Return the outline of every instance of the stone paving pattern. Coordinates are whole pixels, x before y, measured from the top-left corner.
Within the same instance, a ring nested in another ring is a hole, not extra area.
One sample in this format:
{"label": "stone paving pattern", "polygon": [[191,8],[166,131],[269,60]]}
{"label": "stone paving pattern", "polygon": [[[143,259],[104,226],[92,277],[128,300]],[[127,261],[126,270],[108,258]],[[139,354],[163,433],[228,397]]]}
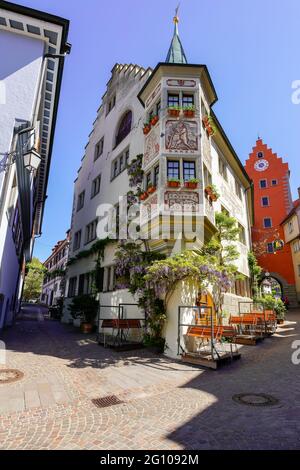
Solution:
{"label": "stone paving pattern", "polygon": [[[255,347],[241,347],[242,359],[215,371],[196,368],[152,354],[145,350],[124,353],[120,353],[98,346],[93,336],[82,335],[75,328],[51,321],[22,320],[1,335],[7,346],[7,363],[0,368],[16,368],[25,373],[24,378],[17,382],[0,385],[0,449],[166,449],[300,449],[300,365],[293,365],[291,361],[291,343],[300,337],[300,312],[289,313],[287,323],[271,338],[266,339]],[[279,399],[279,404],[271,407],[252,407],[233,402],[232,396],[239,393],[264,393],[272,395]],[[102,409],[96,408],[91,399],[115,394],[123,403]]]}

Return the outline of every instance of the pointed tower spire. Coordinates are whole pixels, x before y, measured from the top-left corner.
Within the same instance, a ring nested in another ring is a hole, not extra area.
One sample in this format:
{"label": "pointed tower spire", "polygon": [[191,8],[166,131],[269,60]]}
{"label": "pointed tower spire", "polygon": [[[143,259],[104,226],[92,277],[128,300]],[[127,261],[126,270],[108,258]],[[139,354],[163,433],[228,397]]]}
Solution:
{"label": "pointed tower spire", "polygon": [[171,44],[167,55],[166,62],[167,63],[171,63],[186,64],[187,62],[186,56],[182,45],[179,37],[178,28],[179,19],[178,15],[179,5],[178,5],[175,11],[175,15],[173,19],[174,25],[174,32]]}

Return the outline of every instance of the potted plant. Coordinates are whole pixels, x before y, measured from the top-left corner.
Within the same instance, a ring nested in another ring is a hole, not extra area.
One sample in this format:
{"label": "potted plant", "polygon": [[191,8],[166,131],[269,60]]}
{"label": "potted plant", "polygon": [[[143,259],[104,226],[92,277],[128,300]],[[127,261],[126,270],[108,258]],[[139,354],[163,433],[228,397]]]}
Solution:
{"label": "potted plant", "polygon": [[185,117],[193,118],[195,115],[195,106],[193,105],[187,105],[189,106],[184,106],[183,108],[183,112]]}
{"label": "potted plant", "polygon": [[69,311],[74,319],[80,319],[80,328],[83,333],[91,333],[93,329],[95,317],[96,317],[99,305],[98,302],[92,295],[84,294],[73,298],[71,303],[69,307]]}
{"label": "potted plant", "polygon": [[178,188],[180,186],[181,182],[179,179],[175,178],[172,178],[168,179],[168,187]]}
{"label": "potted plant", "polygon": [[144,135],[146,135],[150,132],[151,128],[151,123],[149,122],[145,122],[147,123],[144,123],[143,131]]}
{"label": "potted plant", "polygon": [[205,189],[205,192],[209,197],[211,200],[212,201],[216,201],[220,196],[218,191],[215,185],[211,184],[212,185],[208,185]]}
{"label": "potted plant", "polygon": [[161,337],[156,337],[149,334],[145,334],[143,338],[143,343],[145,347],[146,347],[152,352],[156,354],[163,354],[166,347],[165,339]]}
{"label": "potted plant", "polygon": [[150,119],[151,126],[155,126],[159,119],[158,115],[153,115],[155,116],[151,116]]}
{"label": "potted plant", "polygon": [[147,190],[148,194],[153,194],[156,190],[156,186],[152,185],[154,184],[149,184]]}
{"label": "potted plant", "polygon": [[199,179],[193,178],[192,178],[189,180],[184,182],[184,184],[185,188],[192,189],[196,189],[198,187]]}
{"label": "potted plant", "polygon": [[173,117],[179,117],[180,113],[180,109],[182,109],[178,106],[169,106],[168,109],[168,114]]}
{"label": "potted plant", "polygon": [[214,135],[216,131],[216,127],[214,123],[213,118],[209,115],[205,115],[202,119],[203,124],[209,136],[210,136]]}
{"label": "potted plant", "polygon": [[265,309],[268,310],[273,310],[276,314],[277,324],[283,324],[285,319],[286,308],[283,301],[281,299],[273,297],[272,295],[266,295],[261,299],[258,300],[263,304]]}
{"label": "potted plant", "polygon": [[147,199],[148,197],[148,193],[149,192],[145,191],[141,193],[139,197],[141,201],[142,200],[143,201]]}

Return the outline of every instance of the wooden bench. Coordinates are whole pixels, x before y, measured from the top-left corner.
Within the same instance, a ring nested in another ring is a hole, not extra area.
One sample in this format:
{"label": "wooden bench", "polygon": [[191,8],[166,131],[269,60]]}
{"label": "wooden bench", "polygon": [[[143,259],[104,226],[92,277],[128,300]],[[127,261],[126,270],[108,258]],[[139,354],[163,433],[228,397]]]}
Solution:
{"label": "wooden bench", "polygon": [[229,323],[232,325],[236,324],[236,325],[255,326],[257,325],[258,321],[258,319],[256,315],[254,314],[243,314],[240,316],[230,316]]}
{"label": "wooden bench", "polygon": [[103,319],[101,327],[104,328],[109,328],[122,330],[129,329],[139,329],[141,328],[141,324],[140,320],[134,319]]}
{"label": "wooden bench", "polygon": [[222,327],[216,325],[213,329],[209,326],[202,325],[200,326],[192,326],[188,328],[187,335],[188,336],[196,337],[204,339],[209,340],[213,339],[220,340],[222,336]]}

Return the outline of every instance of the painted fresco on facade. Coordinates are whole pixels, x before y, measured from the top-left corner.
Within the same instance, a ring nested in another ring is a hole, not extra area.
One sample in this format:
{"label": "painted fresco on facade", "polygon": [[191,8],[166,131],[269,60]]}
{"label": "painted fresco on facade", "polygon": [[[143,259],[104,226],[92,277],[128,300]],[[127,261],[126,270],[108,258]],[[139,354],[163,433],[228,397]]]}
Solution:
{"label": "painted fresco on facade", "polygon": [[152,130],[145,140],[145,144],[144,163],[144,167],[147,167],[154,159],[159,153],[160,149],[159,138],[160,140],[159,133],[159,126],[156,127],[156,128]]}
{"label": "painted fresco on facade", "polygon": [[175,191],[169,191],[165,193],[165,206],[166,210],[179,211],[183,211],[185,212],[190,211],[195,212],[199,204],[199,194],[195,192],[179,191],[181,192]]}
{"label": "painted fresco on facade", "polygon": [[166,126],[165,145],[167,150],[171,152],[190,152],[192,153],[198,150],[198,138],[197,134],[198,128],[196,121],[181,120],[177,121],[173,120],[169,120],[166,122]]}
{"label": "painted fresco on facade", "polygon": [[167,84],[168,86],[179,87],[195,87],[196,85],[196,81],[194,80],[175,79],[169,79],[167,80]]}

